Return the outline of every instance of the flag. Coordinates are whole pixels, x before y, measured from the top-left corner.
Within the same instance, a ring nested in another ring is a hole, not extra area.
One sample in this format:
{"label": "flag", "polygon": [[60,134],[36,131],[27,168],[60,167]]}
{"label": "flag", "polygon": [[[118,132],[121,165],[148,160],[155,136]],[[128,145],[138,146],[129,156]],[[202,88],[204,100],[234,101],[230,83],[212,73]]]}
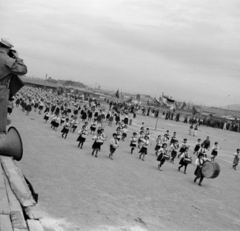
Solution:
{"label": "flag", "polygon": [[202,108],[198,106],[193,106],[192,109],[192,114],[194,115],[203,113],[202,112]]}
{"label": "flag", "polygon": [[118,89],[115,95],[117,99],[118,98],[119,100],[120,96],[119,91]]}
{"label": "flag", "polygon": [[184,110],[186,107],[187,106],[185,102],[184,101],[181,107],[181,110]]}
{"label": "flag", "polygon": [[164,95],[164,92],[162,95],[162,101],[165,106],[171,109],[174,109],[175,107],[175,100],[172,99]]}
{"label": "flag", "polygon": [[161,106],[161,102],[155,97],[154,98],[154,103],[158,105],[159,106]]}

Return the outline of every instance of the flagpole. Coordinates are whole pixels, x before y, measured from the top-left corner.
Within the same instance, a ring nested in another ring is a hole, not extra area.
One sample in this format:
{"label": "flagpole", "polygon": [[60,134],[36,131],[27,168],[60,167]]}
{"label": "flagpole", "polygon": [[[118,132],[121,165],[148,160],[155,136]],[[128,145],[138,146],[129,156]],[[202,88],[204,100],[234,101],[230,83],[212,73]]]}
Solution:
{"label": "flagpole", "polygon": [[158,115],[156,120],[155,129],[156,130],[157,130],[157,126],[159,117],[159,112],[158,110]]}

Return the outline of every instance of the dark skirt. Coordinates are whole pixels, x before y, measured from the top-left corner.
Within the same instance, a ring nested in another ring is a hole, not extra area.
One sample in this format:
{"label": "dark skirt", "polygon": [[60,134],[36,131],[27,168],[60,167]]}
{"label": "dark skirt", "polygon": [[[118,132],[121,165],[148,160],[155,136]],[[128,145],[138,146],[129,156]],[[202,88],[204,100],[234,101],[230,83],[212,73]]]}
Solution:
{"label": "dark skirt", "polygon": [[67,129],[64,127],[61,131],[61,133],[66,133],[66,135],[69,131],[69,129]]}
{"label": "dark skirt", "polygon": [[25,109],[25,110],[30,112],[32,108],[31,105],[27,105]]}
{"label": "dark skirt", "polygon": [[194,173],[196,177],[203,177],[203,176],[200,166],[197,166],[197,167]]}
{"label": "dark skirt", "polygon": [[59,123],[56,123],[55,121],[55,126],[56,128],[59,127]]}
{"label": "dark skirt", "polygon": [[128,118],[124,118],[124,124],[128,124],[129,119]]}
{"label": "dark skirt", "polygon": [[111,144],[110,147],[110,153],[114,153],[116,149],[117,148],[114,148]]}
{"label": "dark skirt", "polygon": [[98,143],[95,141],[92,146],[92,149],[100,149],[102,144],[103,143]]}
{"label": "dark skirt", "polygon": [[40,107],[39,105],[39,110],[42,110],[43,108],[42,104]]}
{"label": "dark skirt", "polygon": [[82,135],[80,135],[77,140],[78,141],[83,143],[84,141],[85,143],[86,138],[81,136]]}
{"label": "dark skirt", "polygon": [[216,150],[212,150],[212,151],[211,155],[216,156],[217,156],[218,152]]}
{"label": "dark skirt", "polygon": [[180,159],[179,165],[187,166],[189,164],[185,162],[183,157],[182,159],[181,157],[181,161]]}
{"label": "dark skirt", "polygon": [[49,118],[50,117],[45,115],[44,118],[44,120],[48,120]]}
{"label": "dark skirt", "polygon": [[174,149],[171,153],[171,157],[174,158],[176,157],[177,153]]}
{"label": "dark skirt", "polygon": [[147,155],[147,148],[146,147],[142,147],[139,152],[140,153]]}
{"label": "dark skirt", "polygon": [[134,149],[137,145],[132,142],[130,143],[130,147],[134,147]]}
{"label": "dark skirt", "polygon": [[12,112],[12,108],[8,108],[7,110],[10,115]]}
{"label": "dark skirt", "polygon": [[122,133],[122,138],[126,138],[127,136],[127,134],[126,133]]}
{"label": "dark skirt", "polygon": [[186,150],[186,148],[182,147],[181,147],[179,151],[181,153],[185,152]]}
{"label": "dark skirt", "polygon": [[96,131],[96,127],[92,127],[91,125],[90,130],[94,132]]}

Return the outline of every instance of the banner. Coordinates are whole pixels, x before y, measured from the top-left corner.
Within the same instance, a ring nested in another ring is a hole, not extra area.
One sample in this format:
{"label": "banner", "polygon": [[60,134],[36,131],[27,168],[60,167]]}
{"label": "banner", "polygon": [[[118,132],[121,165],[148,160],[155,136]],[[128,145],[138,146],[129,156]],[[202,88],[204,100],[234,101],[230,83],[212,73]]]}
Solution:
{"label": "banner", "polygon": [[164,105],[172,110],[176,108],[175,104],[175,100],[172,99],[168,97],[163,94],[162,95],[162,101]]}

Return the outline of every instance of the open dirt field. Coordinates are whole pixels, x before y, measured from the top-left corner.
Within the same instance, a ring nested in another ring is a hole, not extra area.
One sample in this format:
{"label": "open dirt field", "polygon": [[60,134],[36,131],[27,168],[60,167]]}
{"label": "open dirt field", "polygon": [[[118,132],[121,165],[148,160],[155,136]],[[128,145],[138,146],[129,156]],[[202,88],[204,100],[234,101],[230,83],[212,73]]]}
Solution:
{"label": "open dirt field", "polygon": [[[12,123],[20,132],[24,146],[24,155],[22,160],[17,163],[39,194],[39,203],[42,210],[46,215],[44,222],[47,230],[71,231],[75,230],[92,231],[104,230],[134,231],[187,230],[185,231],[216,230],[240,230],[240,166],[238,172],[232,169],[233,154],[240,145],[240,134],[211,128],[200,127],[197,138],[188,135],[189,125],[160,119],[158,123],[158,131],[154,131],[155,119],[138,115],[134,122],[133,126],[129,126],[129,131],[127,139],[121,143],[113,157],[114,161],[108,158],[109,151],[109,139],[116,127],[106,127],[105,132],[109,138],[103,146],[98,158],[91,156],[92,135],[89,135],[82,150],[77,148],[77,134],[70,133],[65,141],[61,138],[60,129],[56,132],[50,129],[50,124],[44,124],[43,116],[31,111],[30,116],[26,116],[19,108],[15,108],[12,115]],[[188,167],[186,175],[177,170],[178,158],[174,165],[166,161],[162,172],[158,171],[156,158],[154,153],[155,141],[158,134],[163,134],[168,128],[171,135],[175,130],[180,143],[183,138],[188,138],[192,153],[193,147],[198,137],[204,139],[209,134],[212,146],[216,140],[222,148],[215,160],[221,165],[221,172],[219,177],[215,179],[204,179],[201,187],[193,182],[195,166],[191,163]],[[140,123],[144,121],[147,126],[152,127],[151,141],[153,145],[148,149],[149,153],[146,157],[144,162],[138,159],[137,149],[133,155],[130,155],[129,138],[133,131],[138,131]]]}

